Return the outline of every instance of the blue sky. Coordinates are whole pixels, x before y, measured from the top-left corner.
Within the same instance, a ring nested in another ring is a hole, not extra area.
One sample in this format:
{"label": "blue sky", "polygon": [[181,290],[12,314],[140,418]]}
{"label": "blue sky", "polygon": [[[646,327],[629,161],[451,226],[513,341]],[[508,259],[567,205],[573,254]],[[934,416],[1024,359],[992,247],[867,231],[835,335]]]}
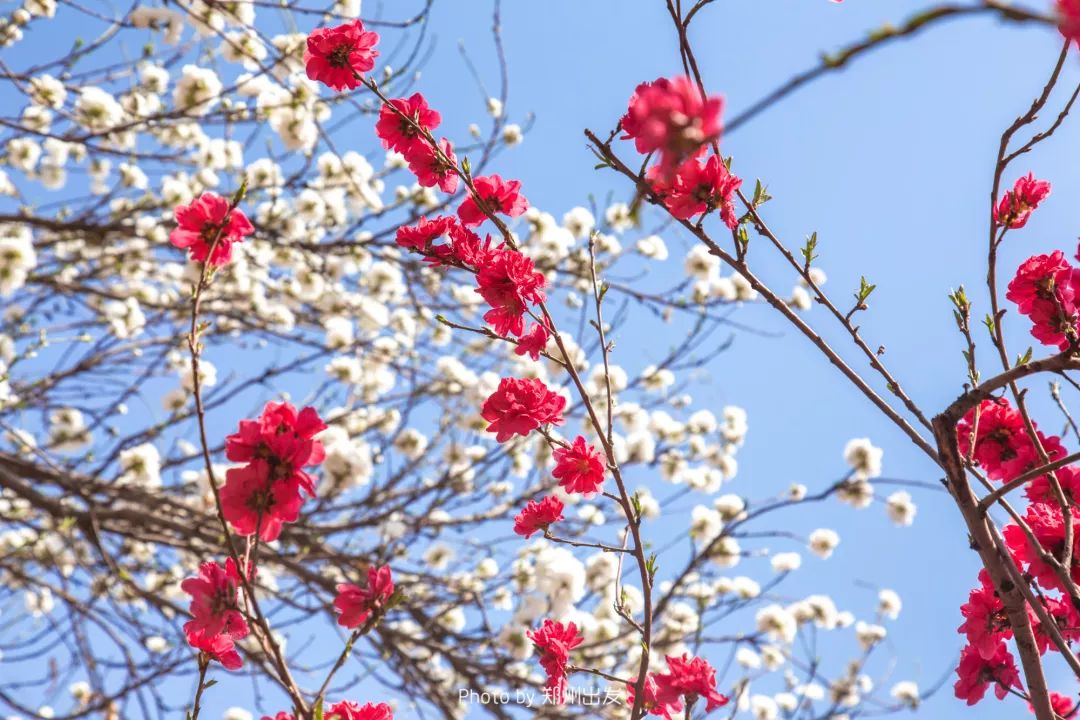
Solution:
{"label": "blue sky", "polygon": [[[723,140],[723,151],[745,179],[762,178],[775,198],[763,211],[772,228],[792,247],[815,230],[831,296],[845,303],[863,274],[878,287],[860,324],[870,346],[886,345],[885,359],[908,391],[931,415],[959,395],[966,375],[946,293],[965,283],[980,315],[987,307],[982,286],[988,193],[999,134],[1040,90],[1061,46],[1051,29],[1004,25],[984,18],[953,21],[858,60],[852,67],[812,84]],[[506,0],[502,20],[510,77],[509,116],[518,123],[534,112],[536,122],[523,144],[498,158],[496,172],[521,179],[530,202],[557,217],[590,197],[628,199],[627,187],[608,172],[595,171],[581,131],[586,127],[603,132],[613,127],[636,83],[679,72],[675,34],[661,0],[551,0],[535,3]],[[700,407],[743,406],[749,413],[750,431],[731,490],[754,498],[779,493],[795,481],[820,489],[845,472],[841,451],[848,438],[866,436],[885,449],[885,476],[934,482],[937,470],[808,344],[764,305],[740,308],[736,319],[767,331],[767,335],[738,333],[731,349],[714,357],[693,393]],[[913,679],[926,688],[951,669],[961,646],[959,611],[979,568],[956,509],[945,493],[915,492],[919,514],[913,528],[893,528],[880,505],[860,513],[834,502],[791,517],[796,532],[826,526],[838,529],[843,543],[829,563],[808,557],[786,592],[831,592],[842,608],[869,615],[879,586],[895,589],[905,601],[900,620],[890,625],[889,645],[900,661],[892,680]],[[726,95],[729,113],[736,113],[794,74],[815,64],[820,53],[865,36],[867,30],[904,18],[924,5],[900,0],[849,0],[840,6],[821,0],[715,2],[694,24],[693,40],[709,90]],[[496,88],[489,2],[440,0],[430,21],[436,48],[417,85],[445,117],[447,133],[461,138],[465,124],[481,117],[483,101],[456,49],[462,41],[491,91]],[[1080,167],[1076,161],[1080,129],[1066,124],[1050,143],[1013,166],[1005,181],[1030,170],[1054,183],[1054,194],[1023,231],[1009,238],[1001,271],[1006,275],[1029,254],[1060,248],[1072,253],[1080,221]],[[795,283],[787,268],[759,242],[751,253],[760,275],[783,294]],[[657,282],[682,278],[681,251],[690,240],[668,230],[669,260],[656,266]],[[962,709],[947,686],[919,714],[928,720],[954,718]],[[650,338],[629,328],[618,339],[617,363],[621,351],[650,361]],[[1018,716],[1020,706],[989,701],[977,709],[988,720]],[[847,348],[820,308],[806,316],[838,347]],[[1040,384],[1034,403],[1050,432],[1060,426]],[[1014,355],[1031,344],[1022,323],[1009,330]],[[220,695],[208,697],[206,717],[216,717],[232,701]],[[1068,64],[1063,88],[1080,80],[1075,56]]]}

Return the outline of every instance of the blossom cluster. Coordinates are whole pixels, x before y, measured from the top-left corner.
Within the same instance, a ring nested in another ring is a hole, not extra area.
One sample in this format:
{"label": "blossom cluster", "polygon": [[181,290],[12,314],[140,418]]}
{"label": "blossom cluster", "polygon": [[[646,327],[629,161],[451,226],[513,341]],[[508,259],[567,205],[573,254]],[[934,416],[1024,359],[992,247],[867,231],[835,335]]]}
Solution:
{"label": "blossom cluster", "polygon": [[247,464],[228,470],[221,492],[222,514],[240,536],[258,535],[265,542],[277,540],[284,524],[297,521],[305,493],[310,497],[315,497],[315,480],[304,468],[321,464],[326,457],[322,442],[315,436],[327,428],[314,408],[306,407],[299,412],[289,403],[269,402],[258,419],[241,421],[237,432],[226,438],[226,455],[229,460]]}
{"label": "blossom cluster", "polygon": [[[1060,436],[1045,434],[1004,396],[984,400],[969,410],[957,425],[957,448],[964,461],[984,473],[989,480],[1003,483],[1006,489],[1022,483],[1028,504],[1022,518],[1003,528],[1004,545],[1017,569],[1038,588],[1034,596],[1042,613],[1026,602],[1024,606],[1040,654],[1059,650],[1054,635],[1071,644],[1079,639],[1080,614],[1067,593],[1080,576],[1080,564],[1075,558],[1080,546],[1068,528],[1079,518],[1080,467],[1060,463],[1068,454]],[[1014,621],[988,571],[984,569],[960,610],[965,622],[957,630],[967,638],[957,669],[955,695],[973,706],[992,688],[998,700],[1023,689],[1018,666],[1007,642],[1014,637]],[[1010,282],[1006,296],[1032,323],[1031,334],[1043,343],[1073,352],[1078,341],[1076,293],[1080,287],[1080,270],[1074,269],[1059,250],[1049,254],[1033,256],[1023,262]],[[999,229],[998,242],[1010,231],[1024,228],[1033,212],[1050,193],[1050,184],[1029,174],[1017,180],[992,208],[992,223]],[[1055,710],[1064,718],[1075,712],[1073,700],[1055,693],[1052,698]],[[1070,566],[1059,567],[1065,557],[1072,558]],[[1072,535],[1072,548],[1065,541]]]}
{"label": "blossom cluster", "polygon": [[[529,208],[517,182],[494,175],[469,179],[468,191],[455,217],[421,218],[417,226],[400,228],[396,243],[423,255],[429,264],[460,268],[476,275],[476,291],[491,308],[484,316],[497,337],[517,343],[517,353],[538,361],[552,334],[566,362],[570,361],[544,304],[545,278],[506,235],[505,242],[493,247],[490,235],[483,242],[472,229],[490,219],[503,231],[499,215],[515,218]],[[553,475],[566,493],[593,496],[604,483],[610,447],[599,453],[582,435],[570,443],[549,438],[546,428],[563,424],[566,399],[537,378],[506,377],[482,405],[480,413],[499,444],[540,430],[552,445],[555,464]],[[706,141],[719,135],[719,100],[704,101],[684,80],[669,87],[666,81],[640,88],[623,125],[636,130],[642,152],[663,149],[662,166],[674,165],[673,155],[694,153]],[[385,148],[400,152],[422,186],[438,185],[444,192],[455,192],[460,171],[448,140],[435,142],[431,132],[442,120],[419,92],[408,98],[386,101],[375,129]],[[551,699],[558,704],[564,702],[570,653],[583,642],[575,624],[546,619],[537,630],[527,633],[540,655]],[[715,672],[704,659],[669,659],[670,675],[649,676],[645,683],[663,688],[661,707],[681,707],[678,698],[686,695],[689,705],[700,695],[708,699],[708,712],[728,701],[715,690]],[[515,520],[515,532],[526,537],[542,529],[546,535],[562,516],[563,504],[556,496],[530,501]],[[692,168],[683,164],[677,194],[696,197],[718,182],[716,161],[706,164],[706,179],[688,178]],[[658,127],[676,106],[687,112],[688,121],[677,128]],[[334,80],[310,69],[309,75],[334,87]],[[716,205],[712,198],[705,197],[696,213]],[[728,183],[722,193],[728,198],[739,183]],[[525,316],[530,314],[536,322],[527,334]],[[351,591],[343,585],[339,604]],[[697,207],[696,200],[683,199],[685,205]],[[369,586],[376,587],[376,575],[372,575]]]}
{"label": "blossom cluster", "polygon": [[[648,178],[654,193],[674,217],[685,220],[716,211],[727,228],[734,229],[739,223],[734,204],[735,194],[741,186],[741,179],[731,174],[728,166],[716,149],[722,128],[721,119],[723,100],[718,97],[707,97],[702,89],[686,76],[670,79],[662,78],[638,86],[620,123],[624,138],[633,139],[637,152],[649,155],[657,152],[660,161],[648,171]],[[706,158],[705,154],[711,143],[715,153]]]}

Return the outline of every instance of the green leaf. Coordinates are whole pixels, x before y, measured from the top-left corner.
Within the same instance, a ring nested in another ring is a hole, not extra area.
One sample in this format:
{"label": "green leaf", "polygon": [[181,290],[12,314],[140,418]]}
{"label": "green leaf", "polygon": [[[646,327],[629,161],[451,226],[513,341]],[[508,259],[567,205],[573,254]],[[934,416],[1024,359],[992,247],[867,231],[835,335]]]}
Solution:
{"label": "green leaf", "polygon": [[865,302],[876,288],[876,285],[868,283],[868,282],[864,276],[860,278],[860,288],[857,297],[860,305]]}
{"label": "green leaf", "polygon": [[818,257],[814,252],[816,249],[818,238],[817,232],[815,231],[808,237],[804,246],[800,251],[804,259],[806,267],[809,267],[813,261]]}
{"label": "green leaf", "polygon": [[313,709],[313,720],[323,720],[323,712],[324,714],[323,705],[324,702],[321,696]]}
{"label": "green leaf", "polygon": [[744,253],[747,249],[750,241],[749,233],[744,225],[740,225],[737,229],[736,236],[737,241]]}
{"label": "green leaf", "polygon": [[753,205],[756,207],[765,203],[772,199],[772,196],[768,193],[767,188],[761,181],[759,178],[756,181],[753,198]]}
{"label": "green leaf", "polygon": [[962,312],[969,308],[970,304],[966,294],[965,288],[961,285],[958,289],[950,293],[948,296],[950,300],[958,310]]}

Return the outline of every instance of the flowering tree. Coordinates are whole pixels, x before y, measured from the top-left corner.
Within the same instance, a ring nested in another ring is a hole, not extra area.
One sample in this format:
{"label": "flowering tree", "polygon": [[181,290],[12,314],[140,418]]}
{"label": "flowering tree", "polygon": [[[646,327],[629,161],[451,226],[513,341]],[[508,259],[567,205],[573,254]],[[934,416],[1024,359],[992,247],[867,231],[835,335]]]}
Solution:
{"label": "flowering tree", "polygon": [[[1077,371],[1077,274],[1062,252],[1028,259],[999,298],[996,254],[1051,192],[1037,172],[1005,186],[1014,163],[1064,124],[1077,94],[1054,93],[1080,33],[1080,4],[1062,0],[1051,14],[987,2],[936,7],[829,57],[725,124],[729,131],[813,79],[939,21],[972,13],[1058,28],[1067,41],[1037,100],[1003,135],[994,170],[988,229],[986,340],[963,287],[951,295],[966,364],[952,406],[927,410],[913,400],[854,322],[876,288],[864,279],[849,310],[824,292],[815,236],[793,251],[767,224],[765,184],[746,185],[738,159],[723,156],[724,104],[700,72],[690,31],[705,22],[711,2],[667,2],[683,73],[639,85],[605,128],[584,130],[598,166],[621,180],[628,202],[569,209],[560,221],[530,205],[523,183],[499,172],[500,155],[526,132],[504,115],[508,83],[497,2],[491,39],[500,91],[485,104],[490,127],[447,138],[452,120],[426,100],[422,74],[431,2],[361,19],[359,2],[281,8],[254,0],[135,6],[113,17],[81,4],[31,0],[2,21],[7,46],[72,12],[101,24],[96,39],[17,67],[0,64],[5,90],[0,228],[0,492],[3,598],[1,702],[14,714],[51,717],[198,716],[213,695],[239,698],[229,717],[366,719],[521,715],[691,718],[719,712],[830,719],[915,708],[932,688],[874,682],[887,619],[897,619],[901,600],[886,589],[862,612],[840,611],[827,589],[794,597],[784,589],[803,548],[828,559],[840,538],[826,527],[801,538],[782,519],[835,497],[859,509],[873,504],[883,453],[866,438],[849,442],[837,478],[768,498],[728,490],[749,425],[742,409],[693,401],[694,370],[714,354],[740,303],[766,303],[788,321],[939,468],[985,570],[956,618],[968,643],[957,664],[956,696],[974,705],[988,692],[1020,698],[1042,720],[1072,716],[1072,689],[1050,690],[1042,662],[1055,652],[1078,677],[1074,461],[1065,438],[1042,433],[1028,411],[1024,383],[1041,374]],[[664,286],[643,274],[669,252],[661,236],[641,230],[649,216],[693,240],[682,281]],[[646,321],[671,343],[661,360],[640,369],[618,338]],[[1013,305],[1045,352],[1010,356],[1003,329]],[[794,290],[778,294],[753,271],[770,248],[790,269]],[[891,488],[884,504],[893,523],[911,525],[916,509],[908,490]],[[816,303],[852,345],[835,348],[805,318]],[[823,657],[818,635],[854,633],[855,649]],[[980,373],[975,344],[989,342],[1000,371]],[[115,49],[129,38],[145,45],[138,62],[118,60]],[[767,555],[766,576],[742,575],[741,563]],[[1052,101],[1060,108],[1048,124],[1037,124]]]}

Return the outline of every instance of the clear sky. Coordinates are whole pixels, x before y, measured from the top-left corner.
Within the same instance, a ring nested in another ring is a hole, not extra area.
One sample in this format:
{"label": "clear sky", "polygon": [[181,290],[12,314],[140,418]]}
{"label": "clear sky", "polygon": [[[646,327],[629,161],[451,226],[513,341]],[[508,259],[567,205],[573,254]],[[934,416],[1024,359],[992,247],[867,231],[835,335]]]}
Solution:
{"label": "clear sky", "polygon": [[[828,273],[827,291],[844,304],[863,274],[878,287],[860,324],[870,346],[885,345],[885,359],[911,395],[932,415],[961,393],[965,371],[946,293],[960,284],[968,285],[979,317],[987,308],[981,282],[985,269],[987,199],[999,134],[1040,91],[1061,47],[1055,31],[976,18],[952,21],[883,49],[805,88],[722,140],[737,175],[764,180],[775,198],[763,211],[772,228],[792,247],[817,230],[821,265]],[[501,19],[511,82],[507,113],[518,123],[534,112],[535,121],[523,144],[500,156],[495,171],[521,180],[531,203],[556,216],[595,197],[628,200],[627,187],[608,172],[594,171],[582,130],[610,131],[637,82],[680,72],[675,36],[662,0],[505,0]],[[735,318],[766,333],[736,333],[733,346],[710,362],[694,393],[700,407],[743,406],[751,426],[732,491],[757,498],[780,492],[796,481],[821,489],[846,471],[840,452],[851,437],[869,437],[885,450],[885,477],[934,482],[940,476],[933,466],[808,344],[766,306],[748,305]],[[899,661],[892,680],[912,679],[927,688],[953,668],[961,646],[959,610],[979,570],[958,513],[946,493],[915,491],[919,513],[912,528],[893,527],[880,504],[862,512],[834,502],[802,515],[790,515],[797,533],[825,526],[837,529],[843,542],[829,563],[808,557],[787,590],[832,593],[840,606],[867,615],[881,586],[899,591],[905,606],[887,641]],[[929,4],[907,0],[744,0],[713,3],[695,23],[692,37],[709,90],[726,96],[729,115],[746,107],[791,76],[814,65],[821,52],[838,48],[886,22],[897,22]],[[493,93],[498,83],[490,32],[492,4],[485,0],[436,0],[430,30],[436,46],[416,85],[444,115],[447,133],[461,138],[465,124],[481,118],[483,101],[457,50],[460,40]],[[1031,254],[1061,248],[1071,255],[1080,229],[1080,129],[1075,123],[1062,128],[1051,142],[1014,166],[1006,181],[1030,169],[1055,185],[1050,200],[1004,250],[1003,274]],[[763,278],[786,294],[796,281],[761,241],[751,252]],[[965,710],[952,696],[949,684],[919,712],[927,720],[950,720]],[[682,251],[690,241],[671,230],[664,235],[673,256],[656,271],[682,279]],[[618,338],[618,351],[650,357],[649,338],[630,329]],[[987,720],[1018,717],[1021,707],[989,700],[974,711]],[[1035,404],[1046,430],[1057,432],[1059,421],[1039,385]],[[819,307],[806,315],[839,347],[847,347]],[[1011,345],[1018,354],[1031,343],[1019,323],[1010,331]],[[230,698],[209,697],[206,717],[218,717]],[[1075,55],[1061,85],[1071,87],[1080,77]]]}

